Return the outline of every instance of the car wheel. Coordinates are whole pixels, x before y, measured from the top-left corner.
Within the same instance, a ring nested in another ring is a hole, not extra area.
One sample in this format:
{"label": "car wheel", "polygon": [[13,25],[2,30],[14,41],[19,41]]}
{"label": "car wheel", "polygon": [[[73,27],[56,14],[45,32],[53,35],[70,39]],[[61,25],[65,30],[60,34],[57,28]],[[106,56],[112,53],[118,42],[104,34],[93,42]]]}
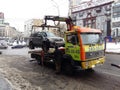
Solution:
{"label": "car wheel", "polygon": [[29,43],[29,48],[32,49],[34,49],[35,48],[32,42]]}
{"label": "car wheel", "polygon": [[43,45],[42,43],[42,48],[45,53],[47,50],[45,43]]}
{"label": "car wheel", "polygon": [[46,52],[50,49],[49,48],[46,43],[47,42],[43,42],[42,47],[43,51]]}

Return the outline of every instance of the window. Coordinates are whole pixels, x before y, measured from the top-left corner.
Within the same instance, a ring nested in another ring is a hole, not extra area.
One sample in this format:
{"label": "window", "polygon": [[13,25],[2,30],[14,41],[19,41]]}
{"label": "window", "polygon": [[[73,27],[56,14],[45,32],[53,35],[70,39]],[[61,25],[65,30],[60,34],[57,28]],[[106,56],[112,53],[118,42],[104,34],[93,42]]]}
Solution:
{"label": "window", "polygon": [[46,33],[48,37],[57,37],[52,33],[48,32]]}
{"label": "window", "polygon": [[77,34],[69,34],[69,36],[68,34],[66,38],[68,43],[77,44],[78,44],[78,39]]}
{"label": "window", "polygon": [[41,33],[37,33],[37,37],[40,37],[41,35]]}
{"label": "window", "polygon": [[42,36],[47,37],[47,34],[45,32],[41,32],[41,34]]}
{"label": "window", "polygon": [[100,34],[95,34],[89,33],[91,34],[86,34],[82,33],[84,34],[80,34],[82,39],[82,43],[85,44],[93,44],[100,43],[101,42],[101,38]]}

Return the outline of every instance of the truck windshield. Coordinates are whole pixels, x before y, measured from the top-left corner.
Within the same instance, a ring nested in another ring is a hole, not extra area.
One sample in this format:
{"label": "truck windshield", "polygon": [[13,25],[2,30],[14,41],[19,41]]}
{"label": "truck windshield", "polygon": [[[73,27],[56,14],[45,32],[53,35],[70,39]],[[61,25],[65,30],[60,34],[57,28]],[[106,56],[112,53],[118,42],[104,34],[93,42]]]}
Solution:
{"label": "truck windshield", "polygon": [[85,44],[98,44],[102,43],[102,38],[101,34],[93,34],[89,33],[91,34],[88,33],[86,34],[80,34],[82,39],[82,43]]}

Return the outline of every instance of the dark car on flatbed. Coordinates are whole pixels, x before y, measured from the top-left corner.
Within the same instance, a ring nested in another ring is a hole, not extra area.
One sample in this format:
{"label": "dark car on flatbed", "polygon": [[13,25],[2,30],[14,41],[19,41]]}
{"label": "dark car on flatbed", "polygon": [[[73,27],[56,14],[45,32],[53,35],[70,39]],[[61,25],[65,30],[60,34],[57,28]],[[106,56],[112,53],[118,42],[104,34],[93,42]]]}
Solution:
{"label": "dark car on flatbed", "polygon": [[40,47],[44,49],[44,47],[45,49],[47,45],[48,47],[48,45],[45,44],[48,42],[49,42],[49,45],[50,48],[55,46],[55,44],[59,46],[64,46],[64,38],[56,36],[56,35],[50,32],[44,32],[46,31],[42,32],[36,32],[32,34],[31,35],[29,39],[29,47],[30,49],[34,49],[36,47]]}

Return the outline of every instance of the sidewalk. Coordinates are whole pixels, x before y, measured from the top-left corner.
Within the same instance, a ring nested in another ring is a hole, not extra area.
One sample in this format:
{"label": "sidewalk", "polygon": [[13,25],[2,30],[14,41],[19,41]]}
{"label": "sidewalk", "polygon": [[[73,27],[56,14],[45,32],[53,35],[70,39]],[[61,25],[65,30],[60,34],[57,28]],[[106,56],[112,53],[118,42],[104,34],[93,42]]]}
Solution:
{"label": "sidewalk", "polygon": [[107,42],[106,47],[106,53],[111,54],[120,54],[120,42],[116,44],[115,42]]}

